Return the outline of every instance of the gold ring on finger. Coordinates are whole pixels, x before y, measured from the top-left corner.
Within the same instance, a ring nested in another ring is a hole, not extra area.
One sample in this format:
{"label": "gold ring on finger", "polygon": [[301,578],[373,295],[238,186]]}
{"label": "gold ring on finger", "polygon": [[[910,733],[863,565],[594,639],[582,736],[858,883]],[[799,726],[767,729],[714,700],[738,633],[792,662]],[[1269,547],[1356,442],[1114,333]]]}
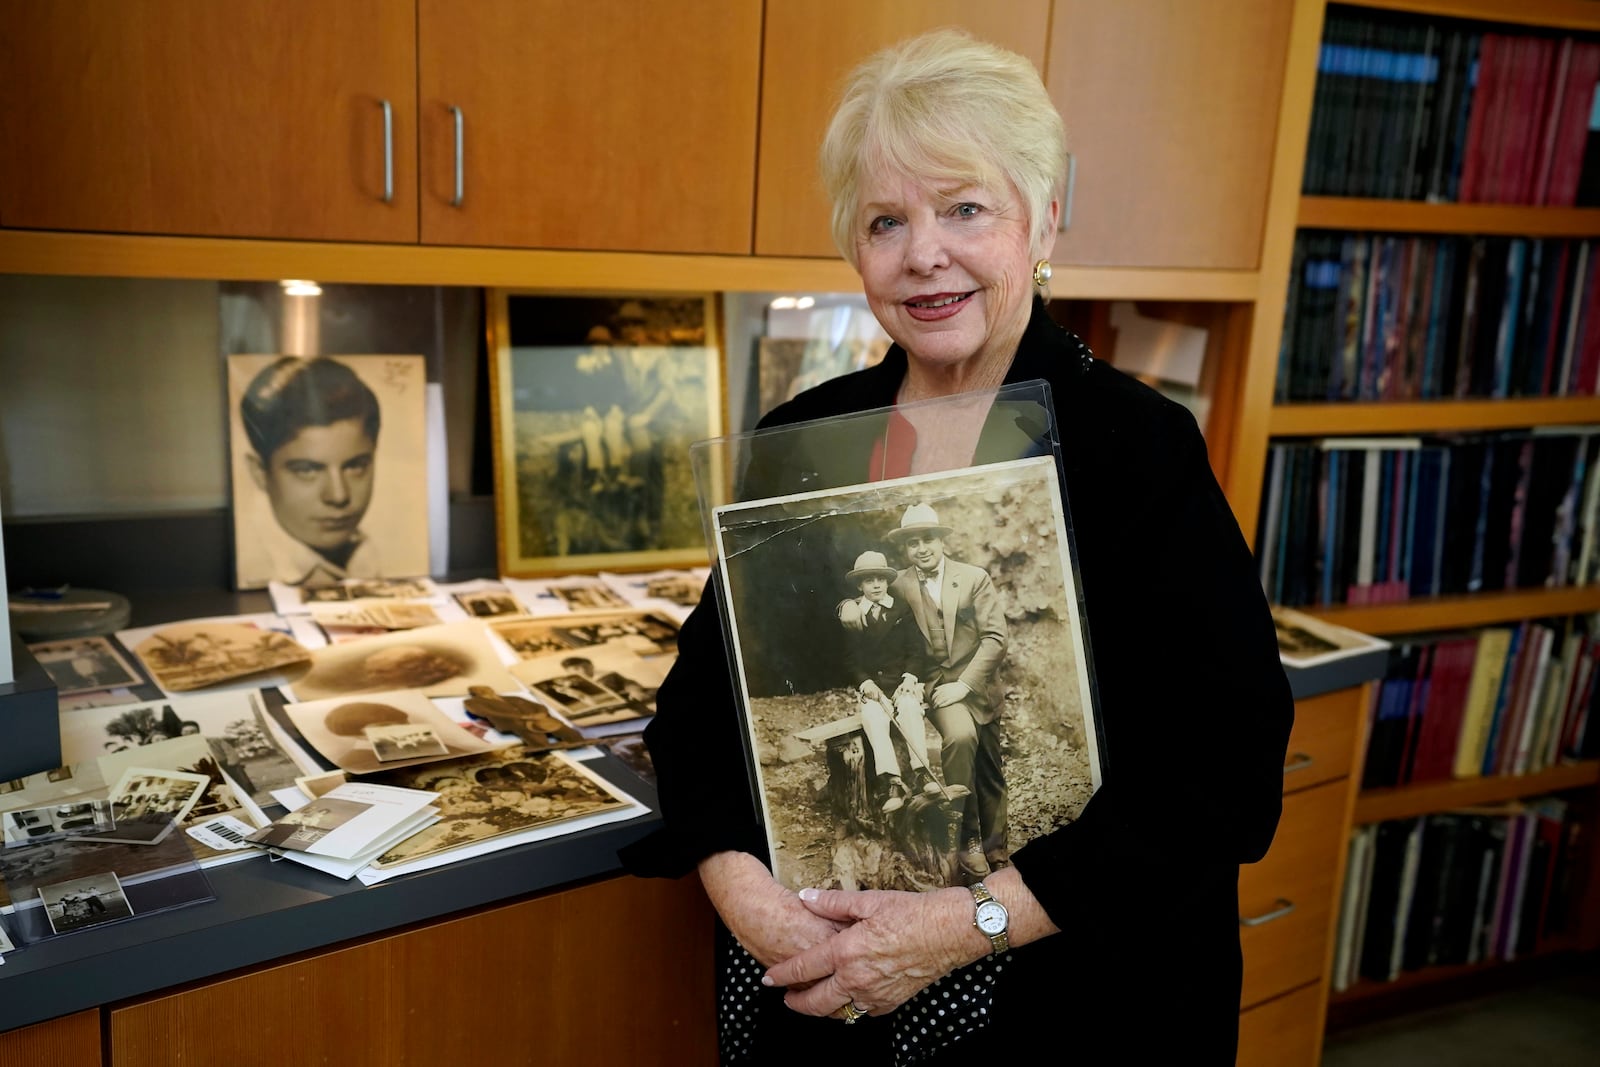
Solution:
{"label": "gold ring on finger", "polygon": [[846,1024],[853,1024],[868,1014],[867,1010],[861,1008],[851,1001],[845,1005],[840,1009],[843,1019]]}

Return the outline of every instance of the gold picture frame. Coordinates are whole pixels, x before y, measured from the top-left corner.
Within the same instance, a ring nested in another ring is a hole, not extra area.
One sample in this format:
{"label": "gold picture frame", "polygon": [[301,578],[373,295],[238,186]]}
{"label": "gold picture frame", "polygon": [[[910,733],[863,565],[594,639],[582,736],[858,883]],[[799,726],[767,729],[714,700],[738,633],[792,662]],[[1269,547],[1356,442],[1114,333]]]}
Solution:
{"label": "gold picture frame", "polygon": [[726,418],[724,359],[716,294],[563,292],[490,289],[487,312],[498,562],[502,576],[539,577],[582,572],[643,570],[705,564],[708,559],[689,451],[691,443],[721,435]]}

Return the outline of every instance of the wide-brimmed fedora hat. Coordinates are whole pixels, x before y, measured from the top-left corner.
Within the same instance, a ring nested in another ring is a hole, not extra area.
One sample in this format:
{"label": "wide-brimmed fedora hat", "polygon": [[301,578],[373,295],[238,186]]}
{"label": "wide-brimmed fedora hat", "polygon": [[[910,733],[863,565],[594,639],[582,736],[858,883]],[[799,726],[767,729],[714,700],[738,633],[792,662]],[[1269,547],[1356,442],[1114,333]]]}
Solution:
{"label": "wide-brimmed fedora hat", "polygon": [[888,565],[886,557],[882,552],[868,550],[862,553],[856,559],[854,568],[845,576],[849,582],[857,582],[872,577],[880,577],[890,581],[897,576],[898,571]]}
{"label": "wide-brimmed fedora hat", "polygon": [[951,528],[940,524],[936,513],[931,506],[924,504],[913,504],[906,509],[898,529],[889,532],[888,537],[892,540],[897,540],[915,533],[929,533],[943,538],[952,532]]}

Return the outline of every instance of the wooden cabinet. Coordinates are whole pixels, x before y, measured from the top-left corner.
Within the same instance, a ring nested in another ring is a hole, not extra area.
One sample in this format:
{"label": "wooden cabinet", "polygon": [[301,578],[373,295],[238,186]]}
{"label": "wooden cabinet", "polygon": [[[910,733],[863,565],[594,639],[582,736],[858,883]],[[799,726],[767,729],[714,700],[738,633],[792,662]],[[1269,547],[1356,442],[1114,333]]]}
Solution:
{"label": "wooden cabinet", "polygon": [[1281,0],[1120,0],[1056,0],[1050,43],[1047,86],[1065,120],[1069,147],[1076,159],[1069,227],[1058,242],[1053,261],[1078,266],[1255,270],[1260,258],[1292,7]]}
{"label": "wooden cabinet", "polygon": [[1354,757],[1354,743],[1359,724],[1349,690],[1340,690],[1296,702],[1295,720],[1288,744],[1284,770],[1284,788],[1288,792],[1343,778],[1349,774]]}
{"label": "wooden cabinet", "polygon": [[1023,55],[1043,71],[1050,18],[1048,0],[1015,0],[1002,4],[979,5],[955,0],[767,0],[762,82],[760,164],[757,182],[755,252],[759,255],[800,256],[837,256],[829,225],[831,211],[818,178],[818,151],[845,76],[862,60],[875,51],[934,28],[955,25]]}
{"label": "wooden cabinet", "polygon": [[162,1067],[177,1063],[255,1065],[336,1063],[356,1067],[402,1064],[490,1063],[705,1064],[716,1062],[712,961],[712,911],[697,880],[665,881],[621,877],[252,972],[109,1010],[108,1049],[114,1067]]}
{"label": "wooden cabinet", "polygon": [[0,1034],[0,1067],[102,1067],[100,1011],[92,1009]]}
{"label": "wooden cabinet", "polygon": [[750,252],[762,6],[711,0],[478,0],[471,4],[418,0],[421,152],[421,240],[433,244],[744,254]]}
{"label": "wooden cabinet", "polygon": [[1292,1065],[1311,1067],[1319,1062],[1322,1042],[1321,1010],[1325,987],[1321,982],[1292,992],[1244,1012],[1240,1018],[1237,1067],[1288,1067]]}
{"label": "wooden cabinet", "polygon": [[1241,1005],[1249,1007],[1289,989],[1322,979],[1324,972],[1347,803],[1347,779],[1286,795],[1284,811],[1272,849],[1264,860],[1241,869],[1240,888],[1241,941],[1246,965]]}
{"label": "wooden cabinet", "polygon": [[54,0],[9,0],[0,7],[0,224],[10,227],[365,241],[417,240],[414,0],[232,0],[228,3],[151,0],[137,4],[64,5]]}

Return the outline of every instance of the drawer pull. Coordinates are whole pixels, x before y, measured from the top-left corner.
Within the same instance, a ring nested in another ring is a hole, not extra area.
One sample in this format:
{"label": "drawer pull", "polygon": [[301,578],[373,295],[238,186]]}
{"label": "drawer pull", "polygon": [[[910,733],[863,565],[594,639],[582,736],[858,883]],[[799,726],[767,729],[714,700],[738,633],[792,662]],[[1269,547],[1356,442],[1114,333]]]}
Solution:
{"label": "drawer pull", "polygon": [[1309,768],[1314,762],[1312,757],[1304,753],[1294,753],[1283,767],[1283,774],[1287,774]]}
{"label": "drawer pull", "polygon": [[1260,915],[1252,917],[1239,916],[1239,924],[1244,927],[1256,927],[1287,916],[1296,910],[1296,904],[1284,898],[1277,898],[1274,909]]}
{"label": "drawer pull", "polygon": [[379,104],[382,112],[383,126],[384,182],[383,203],[392,203],[394,194],[394,154],[392,105],[388,99],[380,99]]}
{"label": "drawer pull", "polygon": [[456,105],[449,108],[453,116],[454,132],[454,194],[450,203],[452,207],[460,207],[464,200],[464,118],[462,109]]}
{"label": "drawer pull", "polygon": [[1072,215],[1076,173],[1076,160],[1075,155],[1069,152],[1067,156],[1067,176],[1065,184],[1060,215],[1058,222],[1058,232],[1066,232],[1070,227]]}

